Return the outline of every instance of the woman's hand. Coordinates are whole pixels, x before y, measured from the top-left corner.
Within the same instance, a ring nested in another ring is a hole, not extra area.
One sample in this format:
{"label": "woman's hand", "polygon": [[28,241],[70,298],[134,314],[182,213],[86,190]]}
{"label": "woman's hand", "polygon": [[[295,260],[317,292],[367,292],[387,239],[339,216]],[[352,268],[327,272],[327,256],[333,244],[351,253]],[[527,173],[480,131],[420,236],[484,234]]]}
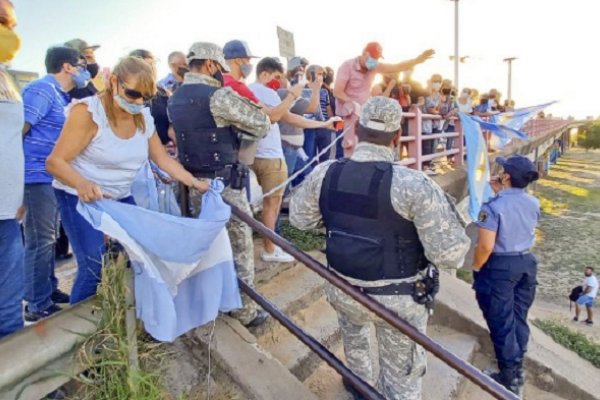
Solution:
{"label": "woman's hand", "polygon": [[87,180],[82,180],[75,188],[81,201],[86,202],[92,202],[104,198],[111,198],[111,195],[103,194],[99,185]]}
{"label": "woman's hand", "polygon": [[192,187],[201,193],[208,191],[210,184],[211,181],[208,179],[200,179],[200,180],[194,177],[191,183],[191,187]]}

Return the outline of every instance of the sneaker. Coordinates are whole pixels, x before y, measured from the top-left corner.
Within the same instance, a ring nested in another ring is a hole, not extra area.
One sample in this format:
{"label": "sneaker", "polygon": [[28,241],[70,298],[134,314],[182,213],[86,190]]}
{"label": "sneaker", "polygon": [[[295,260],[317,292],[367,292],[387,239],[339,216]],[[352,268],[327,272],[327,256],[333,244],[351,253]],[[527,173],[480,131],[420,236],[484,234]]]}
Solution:
{"label": "sneaker", "polygon": [[578,322],[578,317],[574,317],[573,320],[574,322]]}
{"label": "sneaker", "polygon": [[56,390],[46,395],[47,396],[43,399],[46,400],[65,400],[67,399],[67,395],[66,394],[63,390],[59,389]]}
{"label": "sneaker", "polygon": [[70,301],[70,296],[59,289],[57,289],[52,293],[51,298],[52,302],[56,304],[68,304]]}
{"label": "sneaker", "polygon": [[587,318],[584,322],[588,325],[590,326],[593,325],[593,321],[588,319]]}
{"label": "sneaker", "polygon": [[268,319],[269,315],[269,313],[263,310],[258,310],[255,318],[247,324],[244,327],[251,328],[257,327],[261,325]]}
{"label": "sneaker", "polygon": [[523,387],[525,383],[525,375],[524,368],[521,366],[519,366],[516,371],[516,375],[517,383],[519,387]]}
{"label": "sneaker", "polygon": [[265,251],[261,252],[261,259],[265,262],[279,262],[283,263],[292,262],[295,260],[294,257],[284,251],[279,247],[275,245],[275,249],[271,254]]}
{"label": "sneaker", "polygon": [[24,320],[29,323],[34,323],[46,318],[52,315],[61,310],[62,309],[53,303],[49,308],[43,311],[39,312],[30,312],[26,305],[24,315]]}

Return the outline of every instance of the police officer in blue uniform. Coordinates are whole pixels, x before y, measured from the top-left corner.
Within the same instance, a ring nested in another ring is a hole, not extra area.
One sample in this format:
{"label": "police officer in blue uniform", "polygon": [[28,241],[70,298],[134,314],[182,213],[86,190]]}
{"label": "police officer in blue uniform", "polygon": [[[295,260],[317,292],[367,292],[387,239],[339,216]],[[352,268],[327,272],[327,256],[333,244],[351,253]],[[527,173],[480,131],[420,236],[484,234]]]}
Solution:
{"label": "police officer in blue uniform", "polygon": [[528,184],[538,179],[539,175],[531,161],[525,157],[518,155],[507,159],[499,157],[495,161],[504,169],[499,177],[492,182],[492,186],[497,195],[482,206],[477,225],[479,229],[479,237],[476,249],[473,268],[475,277],[473,286],[479,306],[488,325],[498,364],[499,372],[489,372],[490,376],[515,394],[519,394],[520,390],[524,383],[523,361],[529,337],[529,328],[527,322],[527,313],[535,298],[537,261],[531,250],[534,243],[535,231],[540,215],[539,201],[524,190]]}

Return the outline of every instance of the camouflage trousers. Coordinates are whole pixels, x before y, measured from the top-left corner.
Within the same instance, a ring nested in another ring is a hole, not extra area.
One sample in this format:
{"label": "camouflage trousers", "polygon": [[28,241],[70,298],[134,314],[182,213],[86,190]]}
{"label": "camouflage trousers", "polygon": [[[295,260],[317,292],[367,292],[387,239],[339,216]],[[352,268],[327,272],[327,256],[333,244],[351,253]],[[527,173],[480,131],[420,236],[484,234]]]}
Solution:
{"label": "camouflage trousers", "polygon": [[[422,378],[426,371],[426,353],[424,349],[341,291],[331,285],[327,285],[325,290],[329,301],[336,310],[341,329],[345,356],[348,367],[356,374],[379,391],[387,400],[420,400]],[[410,295],[396,296],[371,296],[387,308],[396,313],[420,331],[425,333],[428,317],[428,313],[425,307],[416,303]],[[371,330],[374,326],[377,342],[376,349],[371,342]],[[379,375],[375,376],[375,364],[374,359],[379,361]]]}
{"label": "camouflage trousers", "polygon": [[[254,287],[255,266],[254,263],[254,249],[252,235],[252,229],[233,215],[227,225],[227,229],[231,243],[237,275],[243,281],[251,287]],[[243,308],[235,311],[230,314],[245,325],[252,321],[257,316],[257,305],[246,294],[242,293]],[[240,190],[236,190],[226,187],[222,194],[223,198],[249,215],[253,215],[252,214],[247,198],[245,189]],[[190,189],[189,202],[190,214],[195,217],[199,215],[201,208],[201,203],[202,195],[194,189]]]}

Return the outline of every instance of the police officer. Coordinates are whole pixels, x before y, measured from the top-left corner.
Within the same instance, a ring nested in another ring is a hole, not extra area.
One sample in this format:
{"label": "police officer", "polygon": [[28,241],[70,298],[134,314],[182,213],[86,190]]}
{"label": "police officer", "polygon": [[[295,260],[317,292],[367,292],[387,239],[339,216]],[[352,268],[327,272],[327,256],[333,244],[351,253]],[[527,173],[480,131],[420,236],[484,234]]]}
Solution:
{"label": "police officer", "polygon": [[[423,173],[394,163],[395,148],[399,145],[402,110],[397,101],[383,97],[373,97],[364,105],[361,116],[356,125],[359,143],[351,158],[319,164],[290,200],[290,222],[299,229],[313,229],[324,225],[327,233],[327,261],[331,269],[424,333],[429,313],[425,306],[416,302],[412,295],[430,262],[442,268],[456,268],[462,264],[470,243],[464,229],[440,187]],[[424,349],[377,317],[334,286],[328,285],[326,289],[329,300],[337,312],[341,327],[346,360],[351,370],[367,382],[375,386],[388,399],[421,399],[421,379],[425,372],[426,360]],[[378,351],[380,370],[379,376],[375,376],[371,356],[371,350]],[[372,350],[369,339],[371,327],[374,323],[379,348]],[[356,400],[364,398],[346,385]]]}
{"label": "police officer", "polygon": [[527,348],[529,329],[527,322],[527,313],[535,298],[537,260],[530,250],[534,243],[535,230],[540,214],[539,202],[536,198],[526,193],[525,188],[539,177],[534,165],[528,158],[518,155],[507,159],[499,157],[495,160],[503,169],[501,175],[492,182],[493,189],[498,192],[496,196],[482,206],[477,224],[479,228],[479,237],[476,249],[473,268],[476,272],[473,286],[479,306],[488,325],[500,372],[488,372],[490,376],[511,391],[518,394],[524,383],[523,358]]}
{"label": "police officer", "polygon": [[[230,88],[223,88],[223,71],[229,71],[220,47],[212,43],[198,42],[191,46],[187,59],[190,69],[184,78],[183,85],[169,98],[168,110],[177,138],[178,157],[183,165],[198,179],[209,179],[222,178],[226,185],[222,197],[248,214],[251,213],[244,186],[248,168],[239,162],[240,148],[241,144],[259,140],[265,136],[270,128],[270,121],[266,114],[256,105],[241,97]],[[228,231],[232,245],[238,277],[252,287],[254,283],[254,254],[251,228],[233,216],[228,225]],[[257,310],[256,305],[246,296],[242,294],[243,308],[232,313],[246,326],[255,326],[260,324],[269,316],[266,312]],[[199,215],[201,194],[192,190],[189,195],[192,214]]]}

